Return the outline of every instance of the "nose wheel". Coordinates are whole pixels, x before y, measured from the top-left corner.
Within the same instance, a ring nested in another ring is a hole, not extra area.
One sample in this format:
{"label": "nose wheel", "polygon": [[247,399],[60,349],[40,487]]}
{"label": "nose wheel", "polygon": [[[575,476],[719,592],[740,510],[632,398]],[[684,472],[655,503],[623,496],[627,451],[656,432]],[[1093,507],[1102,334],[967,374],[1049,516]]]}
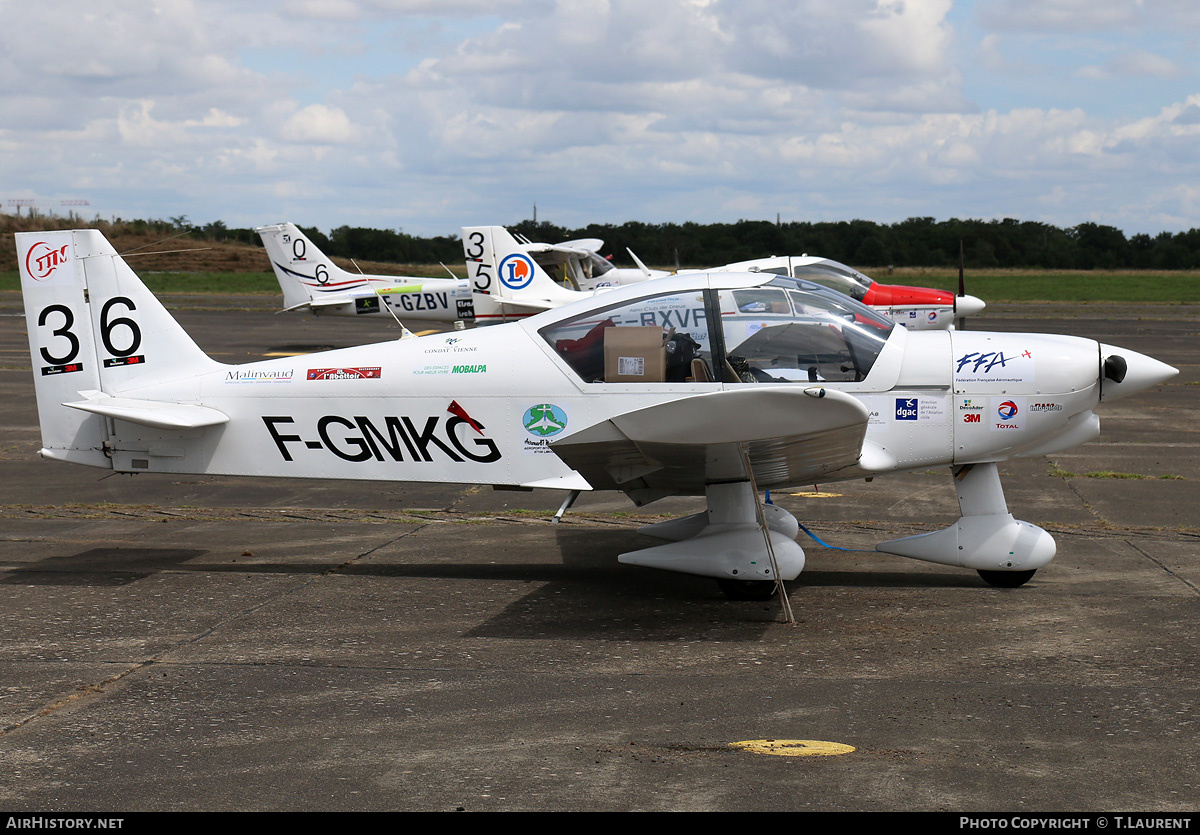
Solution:
{"label": "nose wheel", "polygon": [[983,580],[992,586],[1002,588],[1015,588],[1025,585],[1034,575],[1037,569],[1020,571],[981,570],[977,572]]}

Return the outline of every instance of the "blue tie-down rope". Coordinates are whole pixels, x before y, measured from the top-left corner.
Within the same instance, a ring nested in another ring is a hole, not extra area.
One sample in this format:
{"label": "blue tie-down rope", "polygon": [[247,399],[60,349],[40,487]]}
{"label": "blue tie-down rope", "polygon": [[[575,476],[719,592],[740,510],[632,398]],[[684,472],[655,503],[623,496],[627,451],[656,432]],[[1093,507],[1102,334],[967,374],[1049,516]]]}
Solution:
{"label": "blue tie-down rope", "polygon": [[866,549],[845,548],[829,545],[818,537],[802,523],[797,521],[798,526],[812,539],[827,549],[850,552],[870,552]]}
{"label": "blue tie-down rope", "polygon": [[[812,539],[819,544],[828,549],[849,552],[854,552],[875,553],[866,549],[844,548],[830,545],[818,537],[802,523],[797,520],[798,527],[802,530]],[[769,491],[765,491],[765,503],[769,505],[773,505]]]}

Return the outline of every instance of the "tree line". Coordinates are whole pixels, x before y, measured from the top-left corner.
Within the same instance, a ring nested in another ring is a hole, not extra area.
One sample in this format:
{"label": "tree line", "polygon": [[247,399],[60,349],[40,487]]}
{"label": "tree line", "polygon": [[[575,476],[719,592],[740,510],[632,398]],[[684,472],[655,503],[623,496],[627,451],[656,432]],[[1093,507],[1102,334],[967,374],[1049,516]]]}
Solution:
{"label": "tree line", "polygon": [[[953,267],[958,265],[960,241],[968,268],[1119,269],[1200,270],[1200,229],[1171,233],[1125,235],[1119,228],[1087,222],[1066,229],[1033,221],[953,219],[942,221],[923,216],[888,225],[864,220],[829,222],[782,222],[740,220],[734,223],[596,224],[574,229],[547,222],[522,221],[508,228],[532,241],[553,243],[582,238],[604,239],[604,252],[620,263],[628,263],[627,247],[646,263],[659,266],[706,267],[773,255],[819,255],[859,267]],[[343,226],[329,231],[300,227],[326,254],[356,259],[407,264],[457,264],[463,259],[459,236],[420,237],[393,230]],[[139,222],[190,230],[195,237],[259,243],[252,229],[229,229],[219,221],[197,227],[182,218]]]}

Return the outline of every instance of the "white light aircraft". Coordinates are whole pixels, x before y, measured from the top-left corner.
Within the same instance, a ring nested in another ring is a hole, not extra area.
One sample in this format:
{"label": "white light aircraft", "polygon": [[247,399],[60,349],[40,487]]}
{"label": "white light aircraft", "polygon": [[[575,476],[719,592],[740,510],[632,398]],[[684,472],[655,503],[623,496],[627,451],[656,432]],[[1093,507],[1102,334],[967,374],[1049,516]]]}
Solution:
{"label": "white light aircraft", "polygon": [[967,294],[960,288],[958,295],[934,288],[883,284],[852,268],[830,259],[805,256],[777,256],[734,263],[707,271],[765,272],[794,277],[829,287],[851,296],[911,330],[947,330],[971,316],[979,315],[986,307],[982,299]]}
{"label": "white light aircraft", "polygon": [[395,317],[402,321],[470,321],[474,319],[471,290],[466,279],[436,278],[353,274],[338,267],[293,224],[284,223],[257,228],[284,296],[285,311],[308,309],[319,315]]}
{"label": "white light aircraft", "polygon": [[[1169,380],[1177,370],[1147,356],[1084,338],[1036,334],[906,330],[846,296],[804,281],[769,274],[699,273],[620,288],[507,325],[235,365],[220,364],[203,353],[97,231],[57,231],[16,235],[43,445],[41,456],[124,473],[186,473],[490,484],[568,490],[620,490],[640,506],[669,495],[704,495],[707,511],[641,529],[664,544],[620,555],[621,562],[716,578],[731,595],[769,595],[778,581],[794,580],[805,564],[794,517],[776,506],[761,504],[759,491],[945,466],[953,474],[962,517],[940,531],[880,543],[880,551],[976,570],[991,585],[1018,587],[1054,557],[1055,543],[1047,532],[1008,513],[997,462],[1060,451],[1098,436],[1097,406]],[[526,253],[510,253],[497,264],[481,249],[477,266],[501,282],[521,282],[534,265]]]}
{"label": "white light aircraft", "polygon": [[[401,321],[475,322],[476,318],[470,283],[465,279],[354,274],[337,267],[295,224],[286,223],[256,228],[284,295],[285,311],[308,309],[317,315],[393,317]],[[616,268],[596,253],[604,245],[600,239],[584,239],[557,244],[513,242],[546,269],[551,269],[576,289],[592,290],[617,286],[668,275],[665,271],[650,270],[639,262],[639,269]],[[542,308],[513,305],[509,311],[531,316]],[[483,315],[476,324],[489,324],[508,317]]]}
{"label": "white light aircraft", "polygon": [[464,227],[462,233],[464,252],[477,320],[481,322],[504,322],[528,317],[542,311],[611,291],[616,285],[596,286],[589,290],[567,287],[554,280],[539,263],[535,252],[528,251],[528,244],[521,244],[504,226]]}

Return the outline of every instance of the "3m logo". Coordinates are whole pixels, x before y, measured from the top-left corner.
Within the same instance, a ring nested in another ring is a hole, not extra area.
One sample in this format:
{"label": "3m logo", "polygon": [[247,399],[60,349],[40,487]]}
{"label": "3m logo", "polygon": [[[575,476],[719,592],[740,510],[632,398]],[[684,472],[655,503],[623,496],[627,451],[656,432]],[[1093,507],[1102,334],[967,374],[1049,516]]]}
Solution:
{"label": "3m logo", "polygon": [[964,415],[963,420],[964,423],[981,423],[981,413],[969,413]]}
{"label": "3m logo", "polygon": [[66,263],[68,259],[67,251],[70,245],[65,243],[61,248],[56,249],[44,242],[37,242],[31,246],[27,253],[25,261],[26,272],[35,280],[43,281],[50,277],[59,266]]}

